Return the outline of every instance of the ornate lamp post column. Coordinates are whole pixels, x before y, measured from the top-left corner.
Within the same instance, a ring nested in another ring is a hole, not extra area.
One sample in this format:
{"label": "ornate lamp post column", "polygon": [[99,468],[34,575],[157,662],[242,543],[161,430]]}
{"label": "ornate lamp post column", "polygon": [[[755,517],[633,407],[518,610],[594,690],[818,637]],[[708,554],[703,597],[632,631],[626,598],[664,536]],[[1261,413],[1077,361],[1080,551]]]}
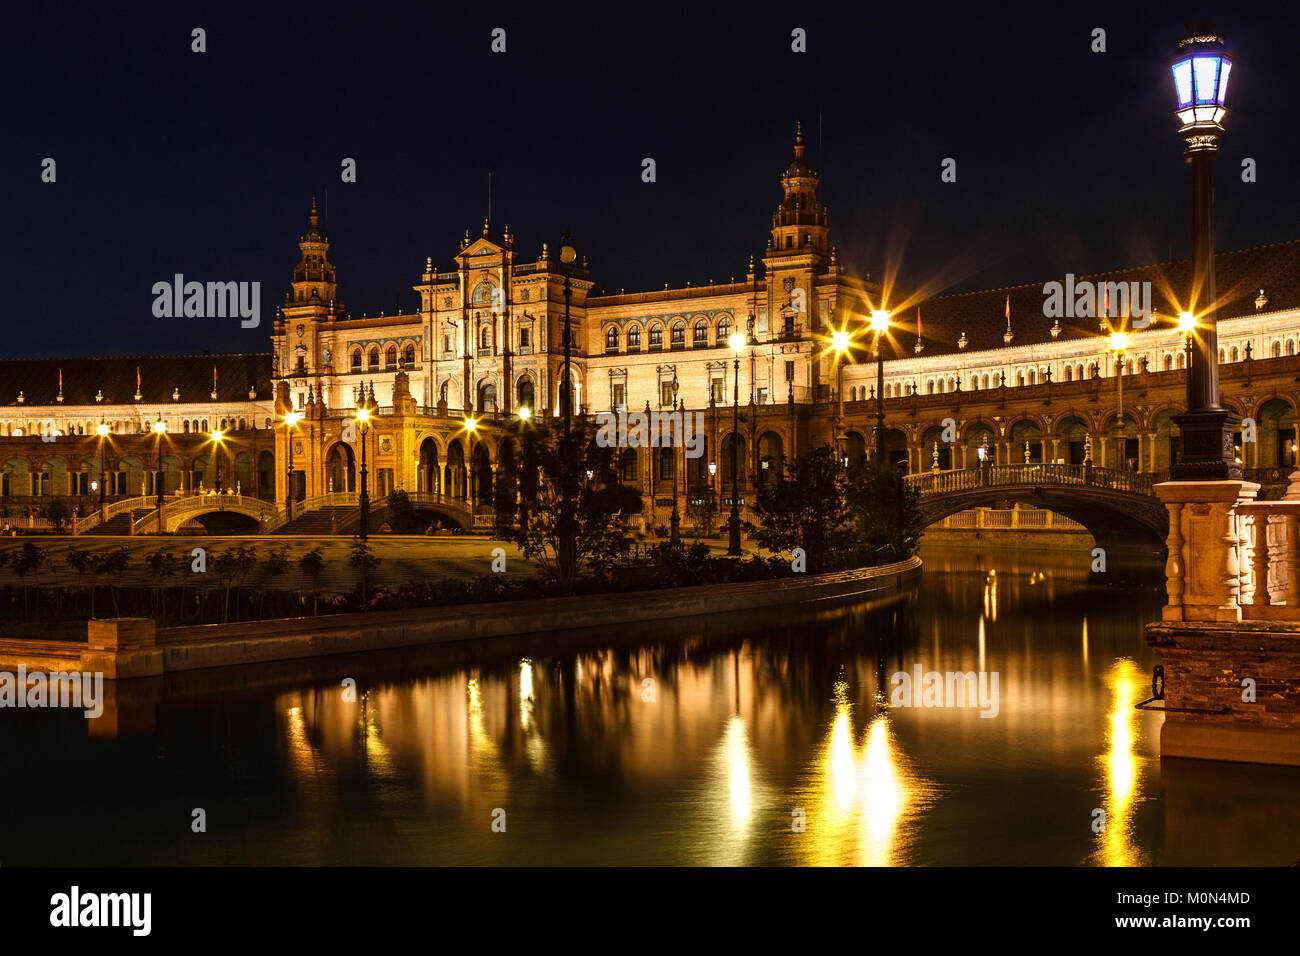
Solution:
{"label": "ornate lamp post column", "polygon": [[556,526],[556,541],[557,563],[563,583],[567,586],[576,564],[577,521],[576,516],[576,452],[571,435],[572,401],[573,392],[571,370],[571,269],[578,255],[566,230],[561,239],[561,262],[564,266],[564,282],[565,316],[563,338],[564,361],[561,382],[561,412],[563,419],[563,436],[560,449],[560,500]]}
{"label": "ornate lamp post column", "polygon": [[100,474],[99,481],[99,506],[101,510],[101,520],[103,520],[103,510],[105,506],[106,462],[104,451],[105,447],[105,441],[109,432],[109,426],[102,421],[97,427],[97,433],[99,437]]}
{"label": "ornate lamp post column", "polygon": [[1213,233],[1213,165],[1219,138],[1224,132],[1225,98],[1233,59],[1211,23],[1203,21],[1192,24],[1171,64],[1180,134],[1186,145],[1184,156],[1192,171],[1192,202],[1193,278],[1188,308],[1195,320],[1192,361],[1187,376],[1186,413],[1175,418],[1181,433],[1179,460],[1172,467],[1172,480],[1241,480],[1241,465],[1235,460],[1234,433],[1240,418],[1220,404],[1217,352],[1216,290]]}
{"label": "ornate lamp post column", "polygon": [[889,325],[889,312],[882,310],[874,310],[871,316],[871,324],[874,334],[873,351],[877,366],[876,404],[875,449],[877,467],[885,467],[885,439],[883,395],[883,353],[881,349],[881,340]]}
{"label": "ornate lamp post column", "polygon": [[214,443],[214,455],[216,462],[216,487],[219,495],[223,492],[222,480],[221,457],[221,451],[224,434],[219,428],[213,431],[211,436]]}
{"label": "ornate lamp post column", "polygon": [[833,434],[837,457],[846,465],[847,443],[844,426],[844,403],[842,391],[842,371],[844,359],[849,347],[849,335],[847,330],[832,331],[831,345],[835,355],[836,403],[836,413],[834,421]]}
{"label": "ornate lamp post column", "polygon": [[727,554],[731,556],[742,556],[738,496],[739,459],[738,448],[739,436],[738,413],[740,354],[746,344],[746,336],[742,333],[737,333],[730,336],[728,342],[735,354],[734,363],[733,401],[732,466],[733,473],[731,510],[729,520],[729,544]]}
{"label": "ornate lamp post column", "polygon": [[1127,346],[1127,334],[1121,331],[1112,333],[1110,339],[1110,347],[1115,357],[1115,364],[1117,383],[1117,452],[1115,466],[1117,470],[1125,466],[1127,461],[1125,428],[1122,385],[1125,368],[1125,361]]}
{"label": "ornate lamp post column", "polygon": [[152,425],[156,436],[157,452],[157,469],[155,477],[155,487],[157,503],[158,523],[158,533],[162,534],[164,529],[163,514],[163,490],[162,447],[162,437],[166,430],[166,424],[160,418]]}
{"label": "ornate lamp post column", "polygon": [[292,508],[293,496],[293,434],[292,430],[303,416],[299,412],[290,411],[285,413],[284,420],[286,431],[286,525],[293,520]]}
{"label": "ornate lamp post column", "polygon": [[[672,501],[673,507],[670,519],[670,545],[675,548],[681,544],[680,534],[680,516],[678,506],[676,477],[677,463],[677,452],[675,447],[672,448],[673,462],[673,497]],[[677,410],[677,399],[679,388],[678,380],[675,371],[671,387],[672,389],[674,410]]]}
{"label": "ornate lamp post column", "polygon": [[360,429],[361,451],[361,458],[359,504],[360,513],[359,520],[359,537],[361,541],[367,541],[369,508],[367,457],[367,439],[368,425],[370,418],[370,410],[367,403],[357,409],[356,418]]}

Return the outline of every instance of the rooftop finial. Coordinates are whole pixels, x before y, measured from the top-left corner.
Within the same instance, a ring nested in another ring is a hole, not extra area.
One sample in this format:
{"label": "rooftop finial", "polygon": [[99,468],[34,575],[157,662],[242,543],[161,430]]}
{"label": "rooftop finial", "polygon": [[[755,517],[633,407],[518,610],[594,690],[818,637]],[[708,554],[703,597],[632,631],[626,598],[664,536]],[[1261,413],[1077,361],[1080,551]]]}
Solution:
{"label": "rooftop finial", "polygon": [[796,123],[795,144],[796,149],[802,149],[803,145],[802,129],[800,120]]}
{"label": "rooftop finial", "polygon": [[318,223],[318,216],[316,196],[313,193],[310,217],[311,225],[316,226]]}

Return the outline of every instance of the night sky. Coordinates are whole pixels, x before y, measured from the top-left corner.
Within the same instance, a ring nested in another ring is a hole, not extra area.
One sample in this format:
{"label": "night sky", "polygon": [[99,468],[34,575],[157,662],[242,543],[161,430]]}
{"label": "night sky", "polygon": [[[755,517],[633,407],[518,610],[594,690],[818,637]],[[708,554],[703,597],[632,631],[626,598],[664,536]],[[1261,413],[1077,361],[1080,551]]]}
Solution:
{"label": "night sky", "polygon": [[[742,277],[750,254],[761,257],[797,119],[802,120],[841,258],[850,267],[933,293],[988,288],[1188,256],[1188,180],[1176,131],[1167,61],[1189,18],[1210,14],[1236,54],[1216,186],[1219,250],[1300,238],[1296,201],[1300,162],[1285,133],[1299,110],[1293,13],[1127,5],[969,9],[957,15],[930,4],[737,6],[732,12],[629,2],[596,6],[413,5],[381,14],[368,5],[297,4],[284,13],[217,4],[144,10],[26,3],[8,8],[2,37],[6,148],[0,151],[0,301],[5,309],[6,357],[266,351],[275,308],[283,300],[313,192],[325,208],[342,298],[354,314],[412,310],[425,257],[448,270],[466,228],[478,236],[487,210],[487,173],[494,172],[493,224],[513,231],[522,255],[532,258],[567,227],[606,291],[657,289]],[[261,281],[262,326],[242,330],[237,319],[154,319],[151,286],[179,272],[199,281]],[[790,53],[792,28],[808,30],[808,53]],[[358,160],[357,183],[340,183],[342,158]],[[957,159],[957,184],[939,182],[944,157]],[[1090,52],[1092,28],[1106,28],[1108,53]],[[507,29],[507,53],[490,53],[490,31]],[[1241,183],[1242,158],[1257,160],[1258,182]],[[207,53],[189,51],[195,26],[207,30]],[[41,182],[42,158],[57,160],[57,183]],[[658,182],[641,182],[642,158],[656,159]]]}

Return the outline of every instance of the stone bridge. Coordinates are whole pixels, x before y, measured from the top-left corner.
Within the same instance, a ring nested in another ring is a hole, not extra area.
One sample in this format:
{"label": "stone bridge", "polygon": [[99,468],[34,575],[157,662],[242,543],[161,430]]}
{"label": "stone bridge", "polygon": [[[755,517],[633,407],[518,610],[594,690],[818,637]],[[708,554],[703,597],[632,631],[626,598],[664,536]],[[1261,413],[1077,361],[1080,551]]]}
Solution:
{"label": "stone bridge", "polygon": [[976,468],[907,475],[904,480],[920,492],[920,509],[927,526],[960,511],[1017,502],[1053,511],[1081,523],[1107,553],[1108,566],[1114,558],[1126,564],[1149,562],[1153,569],[1161,567],[1168,530],[1168,511],[1153,493],[1154,475],[1094,467],[1090,462],[1081,465],[1045,464],[997,465],[986,463]]}

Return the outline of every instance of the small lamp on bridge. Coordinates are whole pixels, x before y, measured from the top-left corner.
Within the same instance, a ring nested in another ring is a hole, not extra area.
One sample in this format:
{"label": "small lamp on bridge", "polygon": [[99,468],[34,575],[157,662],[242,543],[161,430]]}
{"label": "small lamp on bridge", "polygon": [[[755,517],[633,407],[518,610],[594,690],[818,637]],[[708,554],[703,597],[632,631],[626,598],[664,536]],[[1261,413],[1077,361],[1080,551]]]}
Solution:
{"label": "small lamp on bridge", "polygon": [[518,411],[518,417],[520,421],[528,421],[531,416],[531,409],[526,405],[520,407]]}

